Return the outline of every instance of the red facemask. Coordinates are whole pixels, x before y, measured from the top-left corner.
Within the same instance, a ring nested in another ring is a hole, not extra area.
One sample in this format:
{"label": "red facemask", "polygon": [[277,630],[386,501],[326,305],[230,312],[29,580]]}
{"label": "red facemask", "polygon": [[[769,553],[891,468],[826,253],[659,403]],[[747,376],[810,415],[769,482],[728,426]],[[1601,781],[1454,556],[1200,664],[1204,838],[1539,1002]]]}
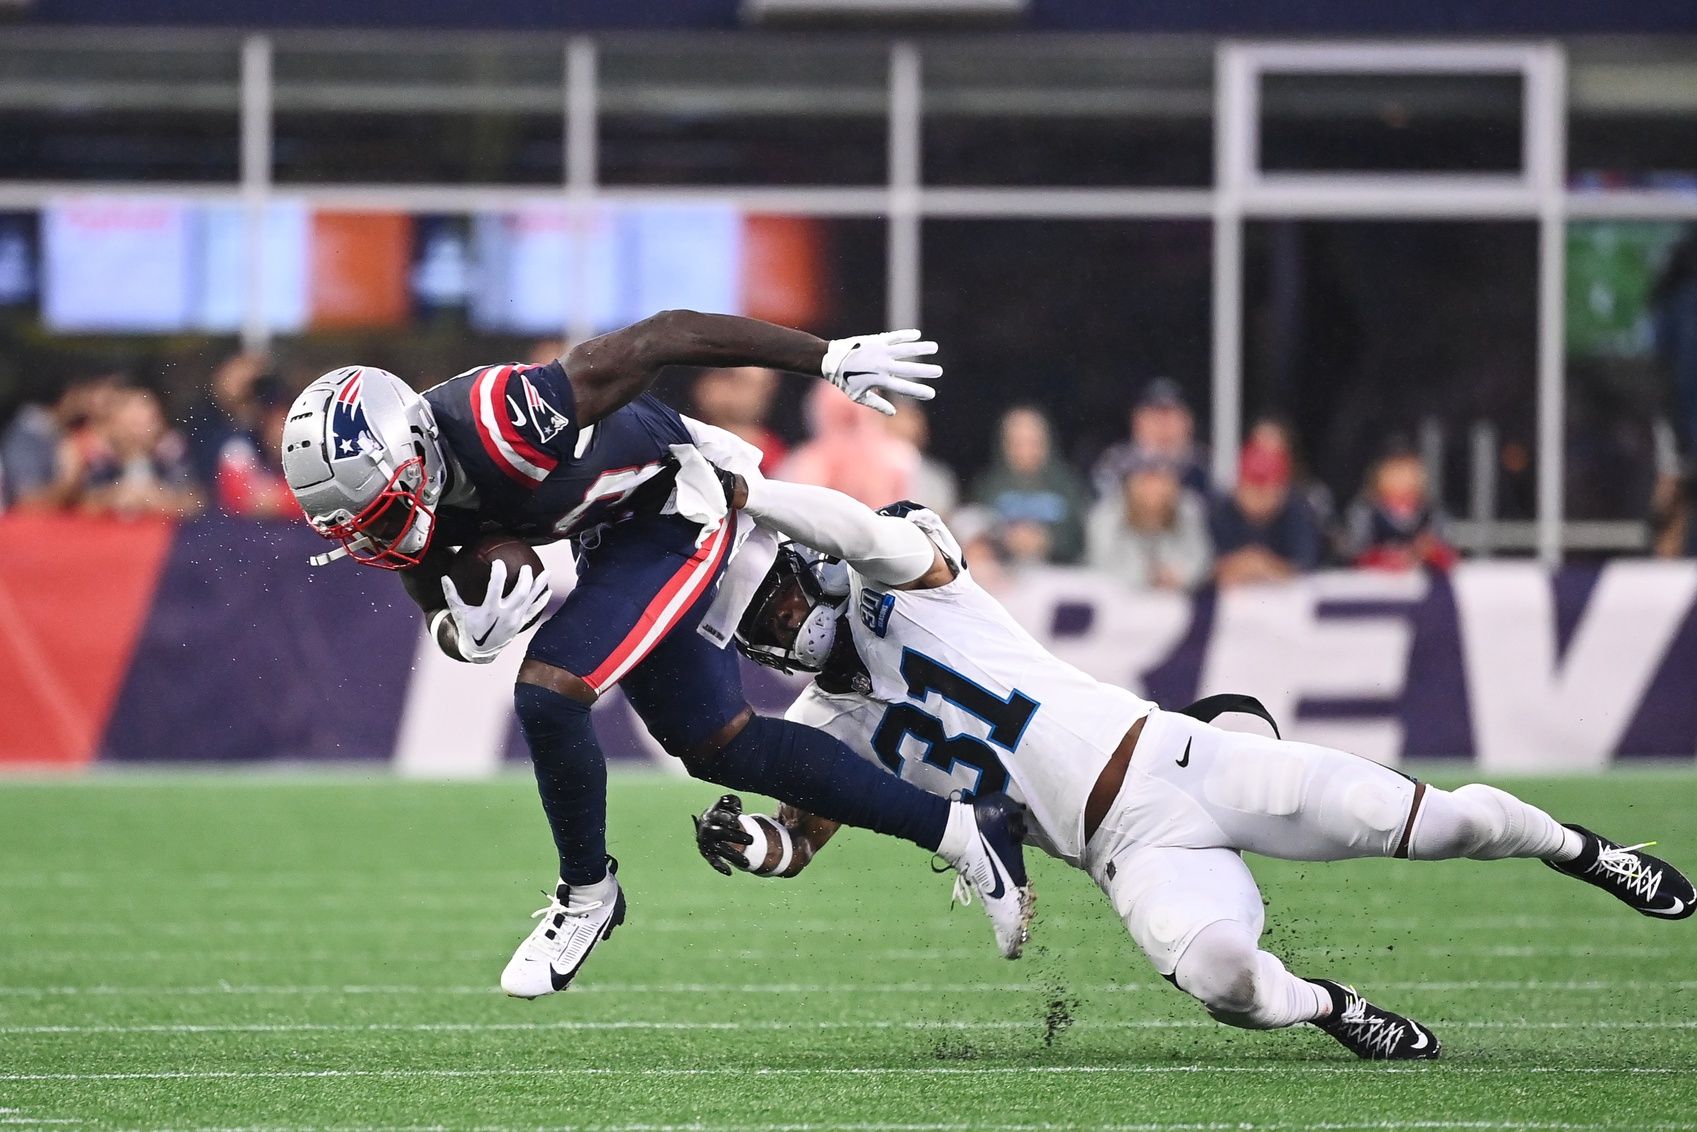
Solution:
{"label": "red facemask", "polygon": [[[379,494],[360,513],[338,524],[314,528],[324,537],[340,543],[349,558],[363,565],[396,570],[418,565],[428,550],[435,533],[434,511],[424,503],[425,478],[423,458],[414,456],[400,465]],[[425,540],[416,552],[409,554],[396,549],[421,521],[429,522]],[[417,470],[417,485],[409,488],[400,483],[413,468]]]}

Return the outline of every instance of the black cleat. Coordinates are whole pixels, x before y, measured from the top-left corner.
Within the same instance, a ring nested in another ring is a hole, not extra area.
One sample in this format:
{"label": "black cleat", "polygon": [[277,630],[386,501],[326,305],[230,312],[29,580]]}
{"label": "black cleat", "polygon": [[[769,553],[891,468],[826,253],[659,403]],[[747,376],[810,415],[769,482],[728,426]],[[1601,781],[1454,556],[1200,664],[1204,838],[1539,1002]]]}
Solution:
{"label": "black cleat", "polygon": [[1440,1056],[1441,1043],[1433,1032],[1418,1022],[1371,1004],[1351,987],[1329,980],[1308,980],[1328,991],[1333,1001],[1333,1014],[1311,1022],[1363,1060],[1434,1060]]}
{"label": "black cleat", "polygon": [[1697,903],[1697,892],[1688,878],[1670,864],[1642,851],[1656,842],[1623,847],[1581,826],[1568,824],[1567,828],[1579,833],[1586,843],[1579,857],[1567,862],[1545,861],[1552,869],[1603,889],[1645,916],[1665,919],[1681,919],[1691,916]]}

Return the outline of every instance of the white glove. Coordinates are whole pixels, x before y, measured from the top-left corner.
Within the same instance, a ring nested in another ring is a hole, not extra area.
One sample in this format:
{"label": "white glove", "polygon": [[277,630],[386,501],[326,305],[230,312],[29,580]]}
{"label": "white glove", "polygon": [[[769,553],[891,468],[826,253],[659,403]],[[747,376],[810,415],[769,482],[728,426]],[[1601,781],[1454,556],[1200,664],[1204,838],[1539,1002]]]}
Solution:
{"label": "white glove", "polygon": [[920,383],[941,377],[942,367],[911,360],[937,352],[936,342],[920,341],[920,330],[909,329],[830,341],[821,366],[823,377],[855,401],[888,416],[895,413],[894,407],[880,392],[907,396],[917,400],[930,400],[936,395],[933,387]]}
{"label": "white glove", "polygon": [[504,561],[498,560],[492,564],[485,596],[481,605],[472,606],[462,600],[452,580],[444,575],[441,582],[449,613],[455,624],[458,650],[462,658],[472,663],[488,663],[545,609],[551,597],[548,571],[544,569],[533,578],[528,564],[519,569],[511,593],[505,593],[507,568]]}

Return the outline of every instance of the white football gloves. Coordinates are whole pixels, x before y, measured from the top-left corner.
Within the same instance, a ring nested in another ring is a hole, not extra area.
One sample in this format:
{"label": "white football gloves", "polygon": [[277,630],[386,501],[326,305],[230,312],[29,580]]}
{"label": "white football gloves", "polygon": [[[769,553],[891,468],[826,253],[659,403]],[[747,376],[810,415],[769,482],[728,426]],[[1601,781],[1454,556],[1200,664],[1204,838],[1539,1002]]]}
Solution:
{"label": "white football gloves", "polygon": [[485,596],[481,605],[470,605],[462,600],[452,580],[444,575],[441,582],[449,613],[455,624],[458,650],[462,658],[472,663],[488,663],[526,627],[544,611],[551,598],[550,576],[546,568],[533,577],[529,565],[519,567],[511,593],[506,593],[507,569],[505,561],[497,560],[492,564]]}
{"label": "white football gloves", "polygon": [[920,330],[907,329],[829,342],[821,367],[823,377],[855,401],[888,416],[895,414],[895,408],[881,393],[907,396],[917,400],[930,400],[936,395],[933,387],[920,383],[941,377],[942,367],[912,360],[937,352],[937,343],[920,340]]}

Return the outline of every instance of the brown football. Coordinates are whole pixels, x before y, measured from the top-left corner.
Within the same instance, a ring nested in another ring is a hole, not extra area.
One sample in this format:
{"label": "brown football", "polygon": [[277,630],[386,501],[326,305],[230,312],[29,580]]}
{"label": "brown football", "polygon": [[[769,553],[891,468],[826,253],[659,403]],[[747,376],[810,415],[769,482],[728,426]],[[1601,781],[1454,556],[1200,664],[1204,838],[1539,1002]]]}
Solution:
{"label": "brown football", "polygon": [[543,569],[542,561],[530,545],[514,536],[501,531],[482,536],[456,551],[450,563],[448,572],[462,600],[471,605],[480,605],[485,596],[493,564],[497,561],[505,562],[507,580],[505,592],[510,592],[520,567],[530,565],[533,577]]}

